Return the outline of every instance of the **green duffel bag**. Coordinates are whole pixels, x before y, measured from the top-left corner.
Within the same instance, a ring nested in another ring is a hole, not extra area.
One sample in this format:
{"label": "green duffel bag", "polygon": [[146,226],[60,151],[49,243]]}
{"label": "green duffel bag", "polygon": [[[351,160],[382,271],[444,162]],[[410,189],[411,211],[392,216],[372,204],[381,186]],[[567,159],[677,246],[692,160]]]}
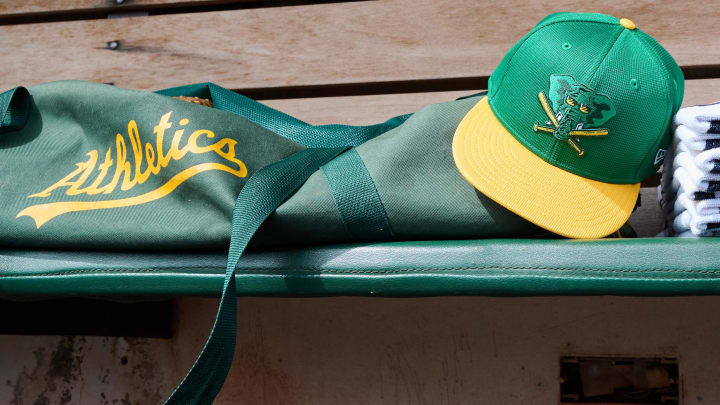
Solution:
{"label": "green duffel bag", "polygon": [[[9,125],[3,127],[0,176],[3,184],[1,224],[5,245],[23,247],[170,249],[227,247],[230,239],[230,221],[237,194],[259,169],[293,156],[308,165],[308,175],[288,186],[288,195],[304,184],[290,199],[280,206],[259,234],[257,243],[278,245],[314,242],[365,240],[451,239],[548,234],[481,195],[455,170],[450,150],[454,128],[480,96],[427,107],[414,115],[394,118],[382,124],[366,127],[333,125],[314,127],[211,83],[166,90],[161,93],[213,101],[214,109],[163,95],[82,82],[56,82],[6,93]],[[305,151],[324,148],[322,153]]]}
{"label": "green duffel bag", "polygon": [[659,152],[667,145],[670,119],[682,101],[682,73],[666,52],[631,23],[606,16],[561,13],[547,17],[514,47],[491,77],[489,93],[436,105],[368,127],[334,125],[312,126],[212,84],[192,85],[151,93],[80,82],[57,82],[0,94],[0,180],[3,186],[0,228],[5,246],[181,251],[229,247],[222,297],[217,319],[204,350],[167,403],[210,403],[221,388],[233,358],[236,322],[236,265],[251,240],[259,246],[357,241],[548,237],[554,233],[572,237],[600,238],[618,230],[633,210],[641,178],[657,170]]}

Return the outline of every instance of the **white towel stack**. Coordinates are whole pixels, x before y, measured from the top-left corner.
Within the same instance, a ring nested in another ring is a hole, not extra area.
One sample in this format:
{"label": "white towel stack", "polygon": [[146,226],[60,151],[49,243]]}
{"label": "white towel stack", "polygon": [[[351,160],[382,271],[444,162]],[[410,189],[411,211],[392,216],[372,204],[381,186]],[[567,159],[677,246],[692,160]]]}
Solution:
{"label": "white towel stack", "polygon": [[681,109],[676,115],[674,137],[670,150],[665,156],[663,177],[660,189],[660,202],[668,218],[668,228],[665,235],[687,237],[710,236],[720,236],[720,103],[696,106]]}

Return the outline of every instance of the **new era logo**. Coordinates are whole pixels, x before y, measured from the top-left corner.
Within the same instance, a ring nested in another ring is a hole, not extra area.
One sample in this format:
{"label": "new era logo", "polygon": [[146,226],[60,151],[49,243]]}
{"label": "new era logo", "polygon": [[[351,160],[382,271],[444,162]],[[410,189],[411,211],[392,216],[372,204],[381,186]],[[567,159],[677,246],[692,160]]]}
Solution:
{"label": "new era logo", "polygon": [[655,166],[656,165],[663,162],[666,152],[666,150],[664,149],[659,149],[656,154],[654,161]]}

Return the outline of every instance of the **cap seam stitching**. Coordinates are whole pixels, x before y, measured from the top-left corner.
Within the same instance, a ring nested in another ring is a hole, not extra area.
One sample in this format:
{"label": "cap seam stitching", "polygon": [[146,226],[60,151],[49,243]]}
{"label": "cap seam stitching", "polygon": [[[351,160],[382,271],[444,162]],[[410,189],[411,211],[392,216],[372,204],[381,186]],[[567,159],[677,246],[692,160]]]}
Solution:
{"label": "cap seam stitching", "polygon": [[[672,120],[673,116],[672,110],[674,109],[674,101],[670,99],[670,95],[669,92],[665,92],[665,100],[666,110],[664,122],[668,123],[663,130],[663,136],[654,143],[650,149],[646,153],[641,161],[642,164],[647,160],[650,155],[652,151],[658,149],[660,144],[667,134],[669,128],[672,124]],[[655,52],[649,52],[652,58],[661,65],[663,65],[663,62]],[[641,164],[636,170],[634,176],[636,179],[639,175],[639,172],[641,168]],[[669,88],[669,83],[667,77],[661,77],[665,82],[667,88]],[[669,116],[671,122],[666,122]],[[653,165],[653,169],[654,167],[657,165]]]}
{"label": "cap seam stitching", "polygon": [[610,45],[607,49],[607,51],[603,57],[593,68],[591,77],[587,80],[585,80],[585,84],[592,87],[592,88],[596,87],[596,83],[594,81],[597,75],[600,68],[607,58],[608,58],[609,54],[622,36],[627,30],[621,28],[615,39]]}
{"label": "cap seam stitching", "polygon": [[[513,59],[519,50],[530,37],[539,31],[552,25],[560,23],[577,22],[584,22],[604,24],[611,25],[615,25],[609,22],[595,21],[591,21],[580,19],[569,19],[567,20],[555,21],[547,24],[540,27],[537,27],[530,31],[522,40],[517,49],[513,54],[508,61],[508,66],[510,66]],[[500,82],[496,87],[501,88],[509,69],[506,69],[501,78]]]}

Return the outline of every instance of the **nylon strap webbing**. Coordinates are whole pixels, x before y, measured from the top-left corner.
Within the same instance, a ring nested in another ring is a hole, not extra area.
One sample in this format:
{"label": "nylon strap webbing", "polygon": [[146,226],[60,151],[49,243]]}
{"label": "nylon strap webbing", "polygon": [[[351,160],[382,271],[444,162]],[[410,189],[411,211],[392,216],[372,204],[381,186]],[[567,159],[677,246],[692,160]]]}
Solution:
{"label": "nylon strap webbing", "polygon": [[378,135],[398,126],[409,118],[411,114],[404,115],[392,118],[383,123],[366,126],[356,126],[332,124],[315,126],[295,118],[242,95],[211,83],[197,84],[161,90],[156,93],[171,96],[192,96],[211,99],[215,108],[233,113],[242,116],[251,121],[282,136],[308,147],[317,148],[323,148],[357,146]]}
{"label": "nylon strap webbing", "polygon": [[0,133],[13,131],[21,129],[25,124],[29,115],[29,92],[23,87],[18,87],[0,94]]}
{"label": "nylon strap webbing", "polygon": [[237,302],[235,280],[235,271],[238,261],[254,234],[267,217],[286,199],[305,182],[308,177],[326,163],[342,152],[346,148],[316,148],[303,150],[290,157],[260,169],[248,181],[238,196],[233,213],[231,239],[222,295],[216,320],[206,344],[189,372],[167,401],[168,405],[210,404],[222,387],[233,360],[236,337]]}
{"label": "nylon strap webbing", "polygon": [[[266,167],[255,173],[241,191],[233,213],[231,244],[222,297],[215,325],[205,346],[191,370],[166,403],[171,404],[210,404],[222,386],[231,364],[235,346],[236,315],[235,266],[252,236],[264,220],[316,170],[330,161],[348,147],[357,146],[402,124],[411,114],[392,118],[383,123],[367,126],[329,125],[314,126],[212,83],[203,83],[162,90],[157,93],[169,96],[192,96],[211,99],[215,108],[237,114],[263,127],[309,148],[334,148],[330,149],[308,149],[282,161]],[[363,181],[360,191],[364,198],[374,198],[368,190],[375,185]],[[363,213],[343,203],[348,218],[358,218]],[[369,176],[364,165],[351,169],[363,171],[365,176]],[[374,233],[386,228],[389,233],[389,226],[371,225],[377,228]],[[332,193],[337,201],[342,199],[338,194]],[[362,235],[361,225],[354,225]],[[339,187],[348,187],[349,181]],[[379,221],[376,216],[372,222]]]}
{"label": "nylon strap webbing", "polygon": [[387,240],[393,237],[387,215],[374,183],[359,153],[353,148],[323,166],[322,169],[337,207],[346,226],[351,235],[357,240]]}

